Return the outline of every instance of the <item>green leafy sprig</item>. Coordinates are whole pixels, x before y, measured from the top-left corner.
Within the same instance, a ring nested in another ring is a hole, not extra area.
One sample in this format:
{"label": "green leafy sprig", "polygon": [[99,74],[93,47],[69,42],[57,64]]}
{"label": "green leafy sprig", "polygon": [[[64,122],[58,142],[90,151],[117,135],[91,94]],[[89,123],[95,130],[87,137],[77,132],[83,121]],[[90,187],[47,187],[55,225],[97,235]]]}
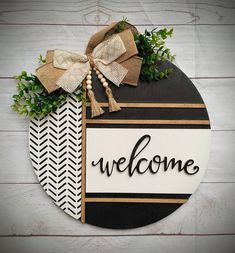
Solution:
{"label": "green leafy sprig", "polygon": [[[69,94],[63,90],[59,89],[49,94],[36,76],[32,74],[28,75],[24,70],[22,73],[16,77],[17,81],[17,94],[13,95],[13,102],[12,109],[21,115],[26,115],[32,118],[40,118],[44,117],[50,113],[55,112],[60,105],[64,102]],[[138,50],[138,54],[143,60],[141,69],[140,78],[145,81],[160,80],[168,77],[172,70],[171,68],[160,69],[160,64],[166,60],[173,61],[175,56],[171,54],[170,49],[166,47],[165,40],[173,35],[173,29],[166,29],[166,28],[158,30],[156,28],[150,31],[145,30],[144,34],[135,33],[134,36],[135,42]],[[128,23],[128,19],[124,18],[119,22],[117,23],[115,31],[117,33],[123,31]],[[81,86],[76,92],[77,101],[84,101],[85,97],[85,90]],[[38,58],[40,64],[44,64],[46,61],[41,54]]]}
{"label": "green leafy sprig", "polygon": [[176,58],[171,53],[170,49],[166,47],[165,42],[167,38],[172,36],[173,32],[173,29],[168,29],[166,28],[158,30],[156,28],[150,31],[145,30],[144,34],[134,34],[135,41],[138,51],[138,55],[143,58],[140,77],[143,81],[160,80],[168,77],[172,70],[171,68],[166,68],[163,70],[159,70],[159,65],[166,60],[172,61]]}
{"label": "green leafy sprig", "polygon": [[115,32],[118,33],[122,32],[124,30],[126,23],[127,25],[128,19],[125,17],[123,17],[122,20],[117,23],[115,28]]}
{"label": "green leafy sprig", "polygon": [[42,55],[41,53],[38,58],[39,63],[43,64],[46,63],[46,60]]}
{"label": "green leafy sprig", "polygon": [[[64,102],[69,94],[63,90],[59,89],[49,94],[41,83],[35,75],[28,75],[24,70],[20,75],[16,76],[16,80],[18,81],[17,86],[17,94],[13,95],[14,104],[10,107],[19,114],[28,116],[31,118],[42,118],[52,112],[55,112],[58,107]],[[77,92],[76,96],[79,102],[83,100],[84,91],[81,87]]]}
{"label": "green leafy sprig", "polygon": [[[134,32],[134,37],[135,41],[138,51],[138,55],[143,59],[141,68],[140,79],[144,81],[160,80],[168,77],[172,70],[171,68],[160,69],[160,65],[166,60],[173,61],[175,58],[175,56],[171,54],[170,48],[167,48],[165,42],[167,38],[172,37],[173,29],[169,29],[165,28],[158,30],[155,27],[152,31],[145,30],[144,34],[141,34]],[[124,30],[126,25],[128,25],[128,20],[124,16],[123,19],[117,23],[115,31],[116,33],[120,32]]]}

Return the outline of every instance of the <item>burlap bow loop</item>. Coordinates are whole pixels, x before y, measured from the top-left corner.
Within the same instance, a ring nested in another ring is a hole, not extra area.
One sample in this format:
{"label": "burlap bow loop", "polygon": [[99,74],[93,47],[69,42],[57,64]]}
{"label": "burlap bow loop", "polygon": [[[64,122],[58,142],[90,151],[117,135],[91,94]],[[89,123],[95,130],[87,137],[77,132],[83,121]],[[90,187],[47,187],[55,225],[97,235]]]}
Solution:
{"label": "burlap bow loop", "polygon": [[93,69],[105,91],[108,100],[109,108],[109,112],[113,112],[121,110],[112,93],[108,80],[117,86],[121,83],[136,86],[138,83],[142,60],[138,55],[138,51],[134,39],[134,34],[138,33],[137,29],[132,25],[127,23],[122,27],[122,31],[118,32],[118,23],[113,23],[99,31],[91,36],[86,48],[85,54],[81,54],[58,49],[56,50],[47,50],[46,63],[36,69],[36,74],[39,80],[50,94],[51,93],[61,87],[64,91],[71,93],[81,86],[81,82],[86,88],[86,95],[89,97],[91,109],[91,118],[96,117],[104,113],[104,111],[96,99],[93,88],[94,83],[92,81],[92,69]]}
{"label": "burlap bow loop", "polygon": [[84,79],[93,65],[108,79],[113,83],[118,86],[119,86],[122,81],[127,74],[128,70],[115,61],[117,59],[127,51],[123,42],[118,34],[112,36],[108,39],[102,42],[96,46],[91,54],[85,55],[81,55],[77,53],[65,51],[66,50],[54,50],[53,63],[54,67],[57,68],[66,70],[64,74],[57,80],[56,84],[62,88],[66,91],[70,93],[74,92],[76,89]]}
{"label": "burlap bow loop", "polygon": [[130,25],[128,25],[127,29],[119,33],[113,33],[116,27],[115,22],[94,34],[89,40],[85,54],[81,54],[60,50],[47,50],[46,63],[38,68],[36,72],[37,77],[46,89],[50,93],[61,87],[69,92],[73,92],[81,83],[83,79],[85,79],[88,69],[89,68],[95,65],[104,76],[116,85],[123,83],[135,86],[137,85],[141,66],[141,59],[137,56],[138,52],[135,43]]}

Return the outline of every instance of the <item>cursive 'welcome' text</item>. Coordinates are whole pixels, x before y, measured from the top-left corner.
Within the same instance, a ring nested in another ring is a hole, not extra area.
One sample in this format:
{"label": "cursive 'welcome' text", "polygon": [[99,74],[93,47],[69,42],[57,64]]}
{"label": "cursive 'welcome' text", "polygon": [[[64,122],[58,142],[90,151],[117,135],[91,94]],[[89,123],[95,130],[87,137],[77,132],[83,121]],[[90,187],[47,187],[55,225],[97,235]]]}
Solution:
{"label": "cursive 'welcome' text", "polygon": [[181,160],[177,160],[174,158],[161,157],[160,155],[155,155],[150,161],[146,158],[140,157],[142,152],[144,151],[149,144],[151,140],[151,135],[144,135],[138,140],[133,149],[129,158],[121,157],[117,159],[112,161],[112,164],[108,161],[105,162],[103,156],[96,162],[92,160],[92,166],[99,166],[101,173],[106,173],[110,177],[115,169],[120,172],[128,171],[130,178],[135,172],[139,174],[143,174],[148,171],[153,174],[156,174],[159,170],[162,165],[163,169],[166,173],[166,171],[175,169],[179,172],[183,172],[189,175],[193,175],[199,172],[199,166],[194,165],[194,160],[189,159],[184,162]]}

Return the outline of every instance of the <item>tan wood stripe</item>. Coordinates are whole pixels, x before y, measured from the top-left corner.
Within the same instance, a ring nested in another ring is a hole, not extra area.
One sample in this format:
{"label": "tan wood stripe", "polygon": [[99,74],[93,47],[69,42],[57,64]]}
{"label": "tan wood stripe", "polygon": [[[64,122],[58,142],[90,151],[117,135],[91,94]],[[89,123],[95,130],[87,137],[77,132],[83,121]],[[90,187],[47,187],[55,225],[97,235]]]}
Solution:
{"label": "tan wood stripe", "polygon": [[[127,108],[196,108],[206,108],[205,104],[195,103],[118,103],[120,107]],[[108,103],[98,103],[103,107],[107,107],[109,106]],[[87,107],[90,107],[90,103],[87,103]]]}
{"label": "tan wood stripe", "polygon": [[[84,223],[85,223],[85,202],[86,184],[86,105],[87,104],[83,103],[82,108],[82,169],[81,192],[81,222]],[[86,89],[86,85],[84,81],[83,85],[84,89]]]}
{"label": "tan wood stripe", "polygon": [[106,202],[114,203],[112,202],[119,203],[182,203],[182,204],[186,202],[189,199],[181,199],[159,198],[86,198],[85,201],[88,202],[103,202],[108,203]]}
{"label": "tan wood stripe", "polygon": [[162,125],[162,124],[167,125],[208,125],[210,124],[209,120],[127,120],[119,119],[115,120],[107,119],[87,119],[86,122],[88,124],[151,124],[151,125],[155,124]]}

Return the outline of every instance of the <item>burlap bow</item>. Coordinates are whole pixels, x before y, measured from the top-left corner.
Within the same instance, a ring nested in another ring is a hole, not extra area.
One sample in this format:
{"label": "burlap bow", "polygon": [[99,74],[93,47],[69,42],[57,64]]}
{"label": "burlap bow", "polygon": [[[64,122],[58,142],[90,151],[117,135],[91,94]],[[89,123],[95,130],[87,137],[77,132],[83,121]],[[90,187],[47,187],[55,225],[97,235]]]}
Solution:
{"label": "burlap bow", "polygon": [[47,90],[50,93],[61,87],[68,92],[73,92],[86,76],[87,72],[91,65],[96,65],[106,78],[118,86],[122,82],[127,84],[136,86],[138,81],[141,65],[141,60],[137,55],[138,53],[131,30],[129,27],[121,33],[113,33],[117,23],[113,23],[98,32],[91,37],[86,50],[86,55],[82,55],[62,50],[48,50],[46,58],[46,64],[43,65],[36,70],[36,75]]}
{"label": "burlap bow", "polygon": [[107,40],[104,41],[94,48],[93,52],[89,55],[82,55],[62,50],[54,50],[54,56],[53,63],[54,67],[67,70],[55,83],[66,91],[70,93],[74,92],[78,86],[83,80],[87,75],[90,69],[94,66],[108,79],[113,83],[118,86],[122,81],[129,70],[114,61],[127,51],[123,42],[118,34],[112,36]]}
{"label": "burlap bow", "polygon": [[[134,33],[138,32],[135,27],[130,24],[126,23],[123,31],[119,33],[117,31],[117,23],[113,23],[93,35],[90,39],[87,46],[85,54],[80,54],[63,50],[48,50],[46,58],[46,63],[37,69],[36,72],[37,77],[47,90],[50,93],[61,87],[61,88],[70,93],[74,92],[77,88],[87,76],[92,67],[94,67],[106,77],[111,82],[118,86],[122,83],[136,86],[138,82],[142,61],[137,55],[138,53],[134,39],[133,34]],[[103,112],[95,98],[94,92],[90,90],[91,88],[88,84],[88,95],[91,101],[92,111],[92,117],[95,117],[103,113]],[[105,90],[109,103],[109,112],[120,110],[120,108],[113,97],[111,89],[105,84]]]}

